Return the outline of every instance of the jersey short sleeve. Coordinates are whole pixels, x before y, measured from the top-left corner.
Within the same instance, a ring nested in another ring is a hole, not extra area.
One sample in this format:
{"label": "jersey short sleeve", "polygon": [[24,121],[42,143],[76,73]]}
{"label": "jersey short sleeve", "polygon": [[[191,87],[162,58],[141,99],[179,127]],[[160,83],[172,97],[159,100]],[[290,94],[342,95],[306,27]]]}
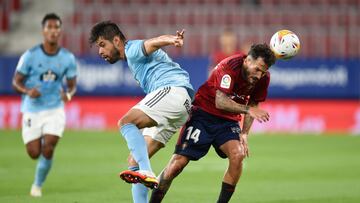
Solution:
{"label": "jersey short sleeve", "polygon": [[146,53],[144,45],[144,41],[142,40],[133,40],[131,44],[127,50],[126,51],[126,55],[127,59],[132,60],[138,60],[145,59],[147,55],[146,54]]}
{"label": "jersey short sleeve", "polygon": [[76,60],[73,54],[70,54],[69,64],[66,70],[66,78],[69,79],[76,77],[77,73],[77,69]]}
{"label": "jersey short sleeve", "polygon": [[16,68],[16,71],[19,72],[24,75],[28,75],[30,71],[31,56],[31,52],[30,51],[26,51],[20,58]]}
{"label": "jersey short sleeve", "polygon": [[219,64],[217,67],[215,73],[214,71],[215,76],[214,81],[215,88],[227,94],[232,94],[235,81],[235,77],[234,79],[232,75],[225,67],[227,65],[223,64]]}

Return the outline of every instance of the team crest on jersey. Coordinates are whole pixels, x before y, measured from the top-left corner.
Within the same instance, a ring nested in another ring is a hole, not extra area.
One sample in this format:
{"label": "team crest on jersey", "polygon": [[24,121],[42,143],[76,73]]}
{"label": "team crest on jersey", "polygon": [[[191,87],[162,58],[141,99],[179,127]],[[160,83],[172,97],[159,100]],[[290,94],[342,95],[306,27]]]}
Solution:
{"label": "team crest on jersey", "polygon": [[56,81],[58,77],[55,73],[50,70],[47,71],[42,74],[41,75],[40,77],[41,81],[47,82]]}
{"label": "team crest on jersey", "polygon": [[226,74],[222,77],[220,87],[222,88],[229,89],[230,87],[231,82],[231,78],[230,75]]}

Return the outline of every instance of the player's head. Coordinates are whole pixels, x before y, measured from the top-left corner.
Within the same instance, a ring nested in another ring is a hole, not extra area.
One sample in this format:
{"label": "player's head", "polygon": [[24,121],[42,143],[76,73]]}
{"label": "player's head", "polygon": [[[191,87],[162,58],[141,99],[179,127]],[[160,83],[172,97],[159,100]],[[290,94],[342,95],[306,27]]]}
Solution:
{"label": "player's head", "polygon": [[236,34],[230,29],[228,28],[224,30],[220,37],[220,41],[221,49],[224,53],[229,55],[234,53],[236,51],[237,41]]}
{"label": "player's head", "polygon": [[57,14],[53,13],[49,13],[45,15],[42,21],[42,31],[44,38],[45,42],[48,43],[53,44],[57,44],[59,40],[61,32],[61,28],[62,22],[60,18]]}
{"label": "player's head", "polygon": [[98,23],[92,27],[89,40],[89,44],[96,44],[99,49],[98,51],[99,55],[107,61],[112,64],[118,61],[118,60],[125,59],[125,49],[124,47],[126,39],[125,37],[116,24],[110,21],[105,21]]}
{"label": "player's head", "polygon": [[243,65],[244,71],[243,70],[244,75],[249,83],[253,85],[255,85],[257,81],[267,74],[268,68],[275,63],[276,59],[274,53],[273,53],[268,45],[264,43],[265,44],[253,44],[250,49],[247,56],[244,61]]}

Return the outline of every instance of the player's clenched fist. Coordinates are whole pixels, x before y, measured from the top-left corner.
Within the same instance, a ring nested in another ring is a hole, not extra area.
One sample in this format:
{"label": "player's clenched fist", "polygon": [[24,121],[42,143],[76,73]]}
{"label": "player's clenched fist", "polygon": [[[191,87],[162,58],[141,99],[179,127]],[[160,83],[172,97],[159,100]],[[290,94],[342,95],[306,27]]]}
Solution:
{"label": "player's clenched fist", "polygon": [[28,90],[27,89],[26,94],[30,96],[28,97],[35,98],[42,96],[41,95],[41,94],[37,88],[33,88]]}

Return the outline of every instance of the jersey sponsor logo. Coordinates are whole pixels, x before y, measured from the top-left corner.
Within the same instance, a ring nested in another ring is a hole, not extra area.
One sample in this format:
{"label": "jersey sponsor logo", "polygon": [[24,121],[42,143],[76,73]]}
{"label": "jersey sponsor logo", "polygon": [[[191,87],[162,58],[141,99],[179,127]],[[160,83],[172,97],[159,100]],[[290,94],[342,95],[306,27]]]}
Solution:
{"label": "jersey sponsor logo", "polygon": [[237,134],[239,134],[241,131],[240,127],[232,127],[230,128],[232,132],[232,133]]}
{"label": "jersey sponsor logo", "polygon": [[190,114],[191,110],[191,103],[187,98],[186,100],[183,105],[184,105],[185,108],[188,114]]}
{"label": "jersey sponsor logo", "polygon": [[222,88],[229,89],[230,87],[231,82],[231,78],[230,75],[226,74],[222,77],[220,87]]}
{"label": "jersey sponsor logo", "polygon": [[50,70],[47,71],[40,76],[41,81],[47,82],[56,81],[58,77],[55,73]]}

